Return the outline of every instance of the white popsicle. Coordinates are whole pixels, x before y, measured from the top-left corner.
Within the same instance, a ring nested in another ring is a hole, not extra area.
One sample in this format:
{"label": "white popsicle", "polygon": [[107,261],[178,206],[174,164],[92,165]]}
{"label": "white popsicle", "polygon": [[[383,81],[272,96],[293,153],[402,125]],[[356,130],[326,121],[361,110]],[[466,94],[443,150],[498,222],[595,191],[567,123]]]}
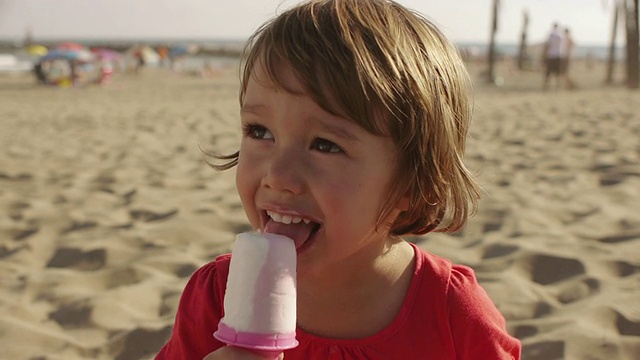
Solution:
{"label": "white popsicle", "polygon": [[214,336],[227,344],[258,350],[283,350],[298,346],[295,338],[296,322],[296,249],[293,240],[281,235],[266,233],[244,233],[237,235],[232,254],[224,302],[224,315]]}

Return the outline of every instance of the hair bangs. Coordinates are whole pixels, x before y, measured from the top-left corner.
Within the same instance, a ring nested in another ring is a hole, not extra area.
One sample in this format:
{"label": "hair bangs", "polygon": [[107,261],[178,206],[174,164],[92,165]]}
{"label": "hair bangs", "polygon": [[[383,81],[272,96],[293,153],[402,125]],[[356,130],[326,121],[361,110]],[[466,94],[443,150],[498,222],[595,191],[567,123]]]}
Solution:
{"label": "hair bangs", "polygon": [[[363,67],[353,65],[363,61],[360,54],[353,51],[349,36],[348,19],[334,19],[345,15],[336,13],[336,9],[317,3],[312,3],[307,8],[290,10],[273,21],[266,24],[255,33],[245,48],[246,59],[242,65],[240,102],[242,103],[249,79],[269,81],[287,91],[297,93],[294,89],[289,88],[281,78],[280,70],[283,65],[290,66],[302,84],[307,94],[320,106],[329,113],[353,121],[373,134],[385,136],[390,136],[387,121],[389,107],[372,84],[370,74],[363,74]],[[255,79],[253,69],[262,65],[269,79]]]}

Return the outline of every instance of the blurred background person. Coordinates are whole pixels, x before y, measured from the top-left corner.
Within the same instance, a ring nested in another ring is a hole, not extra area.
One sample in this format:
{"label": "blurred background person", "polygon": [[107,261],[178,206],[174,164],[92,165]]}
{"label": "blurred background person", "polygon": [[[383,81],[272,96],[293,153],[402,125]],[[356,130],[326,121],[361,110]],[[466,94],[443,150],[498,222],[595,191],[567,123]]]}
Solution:
{"label": "blurred background person", "polygon": [[555,77],[555,88],[558,89],[558,85],[562,70],[563,37],[557,22],[555,22],[545,44],[543,53],[544,55],[544,76],[543,89],[547,91],[549,84],[550,78]]}
{"label": "blurred background person", "polygon": [[575,44],[571,36],[569,28],[565,28],[563,38],[562,36],[561,61],[561,73],[564,84],[567,89],[575,89],[575,83],[571,79],[569,73],[570,68],[570,64],[572,60],[573,51],[575,47]]}

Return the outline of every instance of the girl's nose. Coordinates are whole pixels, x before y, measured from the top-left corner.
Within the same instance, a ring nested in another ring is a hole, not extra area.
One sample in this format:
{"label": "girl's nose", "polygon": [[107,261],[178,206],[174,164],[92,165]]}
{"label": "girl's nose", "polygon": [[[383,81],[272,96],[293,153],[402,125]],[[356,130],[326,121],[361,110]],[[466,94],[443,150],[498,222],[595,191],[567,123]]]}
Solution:
{"label": "girl's nose", "polygon": [[266,172],[262,180],[262,185],[273,190],[299,195],[304,191],[304,170],[303,161],[296,151],[288,151],[284,150],[276,153],[268,160]]}

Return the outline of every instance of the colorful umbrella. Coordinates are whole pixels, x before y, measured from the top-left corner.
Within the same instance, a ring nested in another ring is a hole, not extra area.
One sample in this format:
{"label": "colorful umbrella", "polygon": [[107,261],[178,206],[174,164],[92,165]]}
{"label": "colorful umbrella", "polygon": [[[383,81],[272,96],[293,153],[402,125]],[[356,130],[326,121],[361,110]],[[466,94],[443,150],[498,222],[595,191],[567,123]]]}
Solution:
{"label": "colorful umbrella", "polygon": [[63,50],[85,50],[86,48],[85,46],[78,43],[72,42],[64,42],[59,44],[56,48],[56,49]]}
{"label": "colorful umbrella", "polygon": [[48,52],[48,48],[42,45],[29,45],[26,50],[29,55],[39,56],[43,56],[47,54]]}
{"label": "colorful umbrella", "polygon": [[150,64],[157,64],[160,58],[158,53],[154,49],[149,46],[134,46],[128,50],[128,53],[132,55],[139,52],[143,59],[145,63]]}
{"label": "colorful umbrella", "polygon": [[107,61],[118,61],[122,60],[123,56],[121,53],[111,49],[105,48],[95,48],[90,51],[98,58]]}
{"label": "colorful umbrella", "polygon": [[198,52],[198,48],[197,45],[183,44],[172,47],[169,53],[169,56],[173,58],[186,55],[192,55]]}
{"label": "colorful umbrella", "polygon": [[85,50],[71,50],[59,49],[55,49],[50,51],[39,60],[44,61],[57,59],[76,60],[86,62],[90,61],[94,59],[94,54],[89,51]]}

